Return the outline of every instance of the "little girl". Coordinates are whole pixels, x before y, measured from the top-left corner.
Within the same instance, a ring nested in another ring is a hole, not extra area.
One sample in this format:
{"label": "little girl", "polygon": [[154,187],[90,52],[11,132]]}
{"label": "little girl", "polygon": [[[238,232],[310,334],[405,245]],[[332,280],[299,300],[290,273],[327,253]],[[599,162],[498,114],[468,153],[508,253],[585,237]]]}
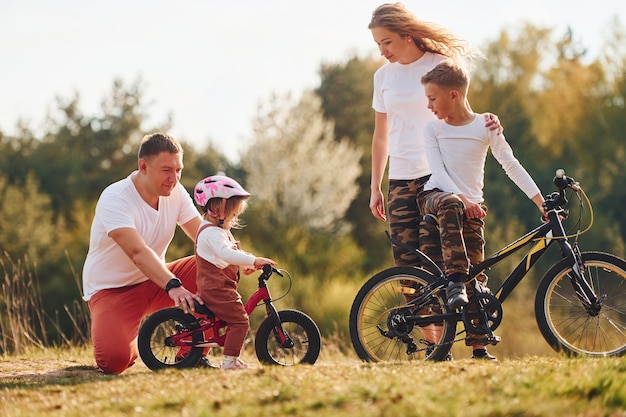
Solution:
{"label": "little girl", "polygon": [[237,289],[240,277],[239,266],[244,266],[244,273],[249,274],[266,264],[275,265],[276,262],[268,258],[257,257],[242,250],[230,231],[231,228],[240,227],[239,218],[247,206],[247,201],[250,196],[237,182],[227,176],[215,175],[202,180],[194,187],[194,200],[203,212],[203,220],[198,230],[195,249],[197,266],[197,281],[198,293],[209,309],[228,324],[229,330],[226,337],[223,351],[224,357],[221,368],[227,370],[245,369],[249,366],[239,358],[249,326],[249,319]]}

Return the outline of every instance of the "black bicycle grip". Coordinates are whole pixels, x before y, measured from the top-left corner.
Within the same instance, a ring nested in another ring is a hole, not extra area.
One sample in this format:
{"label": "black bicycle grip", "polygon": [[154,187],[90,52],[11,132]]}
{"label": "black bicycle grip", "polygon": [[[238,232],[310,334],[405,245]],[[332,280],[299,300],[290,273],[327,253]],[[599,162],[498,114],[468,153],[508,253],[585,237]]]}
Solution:
{"label": "black bicycle grip", "polygon": [[554,185],[561,190],[562,190],[570,186],[575,183],[574,179],[565,175],[565,171],[562,169],[557,169],[556,174],[553,180]]}

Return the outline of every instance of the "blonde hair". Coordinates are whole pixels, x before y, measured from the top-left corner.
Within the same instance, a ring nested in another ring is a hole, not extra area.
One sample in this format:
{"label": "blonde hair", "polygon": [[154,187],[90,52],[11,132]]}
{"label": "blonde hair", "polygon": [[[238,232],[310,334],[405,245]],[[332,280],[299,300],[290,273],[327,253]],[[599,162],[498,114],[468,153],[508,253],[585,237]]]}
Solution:
{"label": "blonde hair", "polygon": [[[244,226],[238,217],[246,210],[249,196],[232,196],[225,200],[223,217],[227,217],[234,213],[234,217],[232,218],[227,226],[231,228],[241,228]],[[207,203],[206,208],[207,210],[204,215],[205,217],[214,215],[215,214],[219,214],[222,209],[222,198],[211,198]]]}
{"label": "blonde hair", "polygon": [[385,3],[375,9],[368,27],[370,29],[378,27],[382,27],[403,37],[410,36],[417,47],[422,51],[440,54],[452,59],[458,60],[463,59],[470,62],[477,58],[482,58],[483,54],[477,49],[469,46],[467,42],[459,38],[447,30],[432,23],[420,20],[401,3]]}
{"label": "blonde hair", "polygon": [[434,67],[434,68],[421,77],[421,83],[423,84],[432,83],[445,88],[451,88],[460,90],[465,96],[469,85],[469,77],[464,67],[453,61],[448,60],[442,62]]}

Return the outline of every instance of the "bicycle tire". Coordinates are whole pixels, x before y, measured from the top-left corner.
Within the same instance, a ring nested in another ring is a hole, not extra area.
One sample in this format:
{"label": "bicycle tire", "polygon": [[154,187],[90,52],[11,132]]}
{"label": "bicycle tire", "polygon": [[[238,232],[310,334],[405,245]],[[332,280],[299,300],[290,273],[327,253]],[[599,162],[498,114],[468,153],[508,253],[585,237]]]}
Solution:
{"label": "bicycle tire", "polygon": [[281,310],[278,314],[283,329],[294,343],[293,347],[287,348],[280,345],[273,317],[267,317],[258,328],[255,338],[255,350],[258,360],[262,363],[273,365],[290,366],[301,364],[314,364],[318,359],[321,349],[321,335],[318,326],[310,317],[301,311],[293,310]]}
{"label": "bicycle tire", "polygon": [[621,356],[626,353],[626,261],[613,255],[600,252],[585,252],[581,254],[586,278],[597,295],[606,297],[599,312],[589,312],[578,299],[567,275],[572,270],[571,261],[565,259],[552,266],[542,279],[538,287],[535,300],[535,315],[540,330],[544,338],[553,349],[568,356],[587,356],[596,357]]}
{"label": "bicycle tire", "polygon": [[[389,362],[400,363],[421,360],[441,361],[446,359],[456,334],[456,320],[451,319],[443,320],[434,333],[432,326],[428,328],[413,326],[409,334],[416,345],[423,344],[415,352],[407,353],[407,344],[397,337],[391,338],[385,336],[380,332],[388,330],[387,323],[390,311],[407,306],[407,288],[412,288],[409,292],[433,284],[437,280],[433,275],[421,269],[407,266],[398,266],[381,271],[372,277],[361,287],[354,300],[350,311],[349,326],[351,341],[359,359],[371,362]],[[446,304],[443,290],[431,298],[431,312],[451,312]],[[439,340],[426,341],[438,336]],[[422,311],[421,315],[428,314]]]}
{"label": "bicycle tire", "polygon": [[[180,329],[187,329],[197,320],[193,315],[189,314],[178,308],[166,308],[155,312],[142,323],[139,330],[137,343],[140,356],[145,365],[153,371],[166,368],[174,368],[181,369],[195,366],[199,362],[203,351],[203,347],[191,347],[187,353],[181,354],[181,346],[169,346],[166,341],[168,337],[180,332]],[[201,343],[204,337],[201,332],[192,333],[191,340],[194,344]]]}

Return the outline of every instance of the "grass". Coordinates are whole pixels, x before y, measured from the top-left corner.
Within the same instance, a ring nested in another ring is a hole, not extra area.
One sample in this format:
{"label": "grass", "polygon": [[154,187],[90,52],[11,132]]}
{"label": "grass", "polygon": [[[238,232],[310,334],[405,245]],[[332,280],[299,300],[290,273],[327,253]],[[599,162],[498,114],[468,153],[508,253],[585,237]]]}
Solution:
{"label": "grass", "polygon": [[626,416],[626,358],[572,359],[536,356],[514,359],[503,359],[496,363],[477,362],[465,359],[442,363],[422,362],[410,365],[374,364],[361,362],[350,354],[342,354],[337,350],[325,351],[314,366],[279,367],[261,366],[248,353],[245,358],[255,369],[228,373],[211,369],[170,370],[154,373],[139,362],[120,376],[103,375],[94,368],[90,347],[35,350],[27,354],[2,357],[0,361],[0,415],[5,417],[102,416],[242,416],[390,416],[560,416]]}
{"label": "grass", "polygon": [[[470,351],[460,343],[453,347],[455,361],[441,363],[421,362],[409,365],[373,364],[358,360],[345,340],[346,329],[338,329],[325,340],[320,359],[314,366],[278,367],[261,366],[256,360],[250,343],[243,356],[255,369],[228,373],[212,369],[169,370],[153,373],[140,362],[120,376],[103,375],[94,367],[91,345],[84,343],[88,332],[88,311],[84,305],[65,310],[76,327],[81,329],[79,344],[71,337],[62,335],[60,347],[48,347],[44,324],[53,321],[41,313],[41,298],[36,280],[24,263],[3,261],[0,257],[0,268],[4,273],[0,297],[0,417],[115,416],[185,417],[332,416],[438,416],[455,417],[544,416],[573,417],[626,416],[626,358],[586,359],[568,359],[556,355],[542,339],[534,323],[530,289],[521,285],[517,291],[520,296],[505,305],[505,319],[497,332],[505,342],[491,349],[501,360],[496,363],[475,362],[468,358]],[[343,287],[337,292],[344,295],[351,292]],[[347,323],[347,316],[337,322]]]}

